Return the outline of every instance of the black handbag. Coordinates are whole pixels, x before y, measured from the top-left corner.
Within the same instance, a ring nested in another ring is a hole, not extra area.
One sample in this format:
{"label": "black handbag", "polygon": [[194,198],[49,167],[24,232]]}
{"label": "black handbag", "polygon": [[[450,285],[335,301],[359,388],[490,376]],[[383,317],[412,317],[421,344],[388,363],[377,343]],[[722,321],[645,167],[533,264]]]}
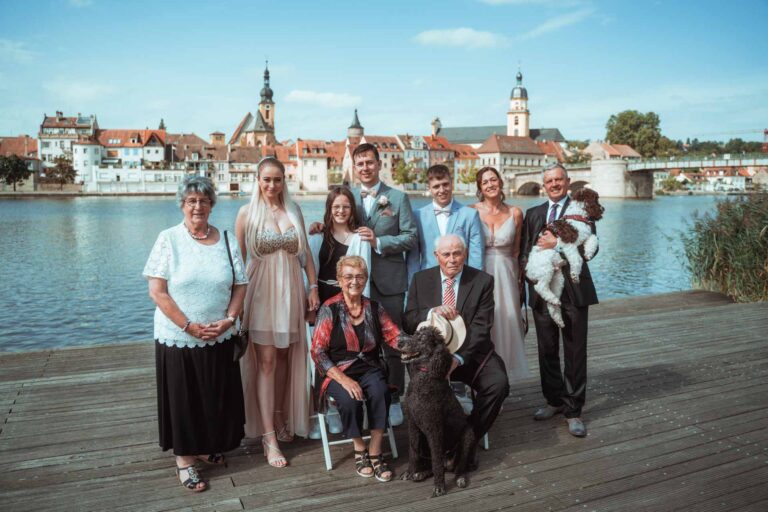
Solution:
{"label": "black handbag", "polygon": [[[232,335],[230,339],[233,344],[233,360],[238,361],[246,353],[248,346],[248,340],[247,331],[242,329],[242,322],[240,328],[236,333]],[[228,234],[226,230],[224,232],[225,243],[232,272],[232,288],[234,291],[235,281],[235,273],[232,255],[228,239]]]}

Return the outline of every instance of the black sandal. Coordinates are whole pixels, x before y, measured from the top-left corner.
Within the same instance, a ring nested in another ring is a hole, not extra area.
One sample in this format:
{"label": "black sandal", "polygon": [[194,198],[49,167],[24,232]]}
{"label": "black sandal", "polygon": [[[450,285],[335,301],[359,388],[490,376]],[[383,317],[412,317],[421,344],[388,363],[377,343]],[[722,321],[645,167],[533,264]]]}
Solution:
{"label": "black sandal", "polygon": [[211,465],[222,466],[227,467],[227,462],[225,456],[221,453],[214,453],[207,456],[196,456],[196,460],[197,459]]}
{"label": "black sandal", "polygon": [[[373,466],[374,474],[377,480],[381,482],[387,482],[391,481],[394,476],[394,472],[389,468],[384,459],[382,454],[377,455],[369,455],[370,460]],[[384,474],[389,472],[389,475],[385,477]]]}
{"label": "black sandal", "polygon": [[[200,478],[193,464],[186,467],[176,467],[176,472],[177,478],[180,478],[180,471],[187,471],[188,478],[184,481],[180,481],[184,487],[194,492],[202,492],[208,489],[207,482]],[[203,487],[198,487],[202,483]]]}
{"label": "black sandal", "polygon": [[[354,450],[355,462],[355,469],[358,476],[365,478],[369,478],[374,476],[373,466],[372,465],[367,450],[360,451]],[[371,472],[363,472],[364,469],[371,469]]]}

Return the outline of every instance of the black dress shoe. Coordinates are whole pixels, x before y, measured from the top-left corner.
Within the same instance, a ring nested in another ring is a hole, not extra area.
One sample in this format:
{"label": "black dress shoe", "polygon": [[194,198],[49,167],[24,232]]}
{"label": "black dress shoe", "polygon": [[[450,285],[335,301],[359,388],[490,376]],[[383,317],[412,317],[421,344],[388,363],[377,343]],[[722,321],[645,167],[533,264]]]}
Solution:
{"label": "black dress shoe", "polygon": [[566,407],[563,405],[555,407],[548,404],[536,410],[533,417],[535,421],[547,420],[558,414],[562,413]]}

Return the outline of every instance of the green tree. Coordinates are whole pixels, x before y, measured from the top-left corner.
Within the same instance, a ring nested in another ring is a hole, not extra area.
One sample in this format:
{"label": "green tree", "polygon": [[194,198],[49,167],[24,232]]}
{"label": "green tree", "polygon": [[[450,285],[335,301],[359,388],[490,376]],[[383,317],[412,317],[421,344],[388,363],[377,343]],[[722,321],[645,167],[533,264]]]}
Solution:
{"label": "green tree", "polygon": [[0,178],[8,185],[12,185],[15,192],[16,190],[16,184],[20,183],[29,178],[32,173],[23,159],[16,155],[9,155],[8,157],[0,156]]}
{"label": "green tree", "polygon": [[660,120],[657,114],[650,112],[644,114],[634,110],[626,110],[610,117],[606,125],[606,140],[612,143],[629,145],[645,157],[657,156],[659,151],[661,138]]}
{"label": "green tree", "polygon": [[475,183],[478,169],[474,164],[469,164],[471,165],[463,169],[459,172],[458,181],[463,184],[471,184]]}
{"label": "green tree", "polygon": [[63,156],[60,156],[55,159],[55,165],[53,168],[49,169],[47,173],[51,180],[60,184],[60,190],[63,189],[64,184],[70,183],[74,183],[76,176],[76,172],[70,160]]}
{"label": "green tree", "polygon": [[406,185],[414,182],[414,174],[413,172],[414,168],[411,163],[407,163],[403,160],[398,160],[394,168],[393,173],[393,178],[394,182],[400,185]]}
{"label": "green tree", "polygon": [[669,176],[661,182],[662,190],[669,192],[670,191],[675,191],[683,189],[683,184],[674,177],[673,176]]}

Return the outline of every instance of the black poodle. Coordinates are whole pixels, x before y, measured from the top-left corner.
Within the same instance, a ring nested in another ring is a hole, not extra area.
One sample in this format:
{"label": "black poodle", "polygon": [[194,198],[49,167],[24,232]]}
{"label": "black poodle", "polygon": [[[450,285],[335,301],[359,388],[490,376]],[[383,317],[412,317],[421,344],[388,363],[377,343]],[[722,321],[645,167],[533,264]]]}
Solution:
{"label": "black poodle", "polygon": [[[446,377],[451,366],[452,358],[439,331],[433,327],[422,327],[411,337],[402,337],[398,345],[403,362],[410,364],[410,383],[405,398],[405,406],[409,436],[409,470],[401,476],[402,480],[422,481],[434,474],[434,488],[432,497],[445,495],[445,467],[446,451],[453,451],[455,455],[454,464],[457,486],[463,488],[467,486],[469,465],[475,458],[476,437],[461,406],[455,396]],[[428,460],[431,453],[431,469]]]}

